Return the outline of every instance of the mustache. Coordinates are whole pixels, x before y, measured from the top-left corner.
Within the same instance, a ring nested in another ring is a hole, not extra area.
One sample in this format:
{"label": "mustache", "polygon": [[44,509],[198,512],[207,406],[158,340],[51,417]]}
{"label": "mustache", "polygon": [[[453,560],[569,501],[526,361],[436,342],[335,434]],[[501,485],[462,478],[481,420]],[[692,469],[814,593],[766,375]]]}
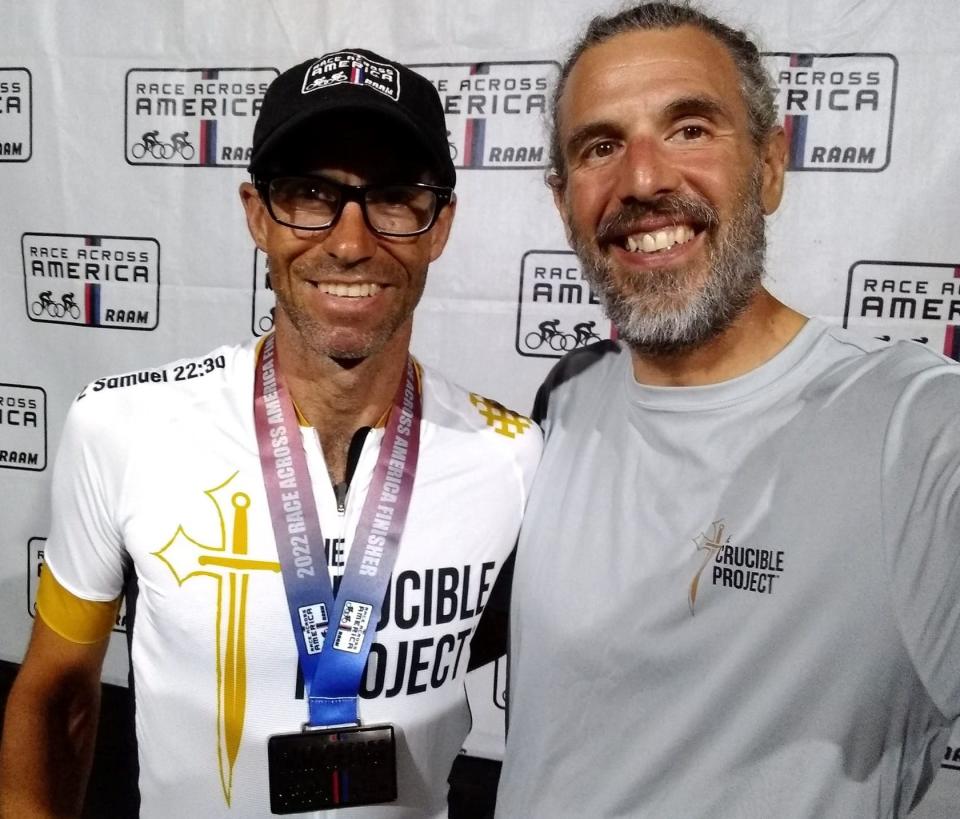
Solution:
{"label": "mustache", "polygon": [[646,217],[653,216],[665,216],[675,218],[676,222],[689,222],[702,229],[709,229],[719,224],[719,214],[716,208],[705,200],[680,194],[666,194],[656,199],[644,201],[636,200],[628,202],[619,210],[603,219],[597,229],[596,238],[600,245],[612,243],[636,231],[636,224]]}

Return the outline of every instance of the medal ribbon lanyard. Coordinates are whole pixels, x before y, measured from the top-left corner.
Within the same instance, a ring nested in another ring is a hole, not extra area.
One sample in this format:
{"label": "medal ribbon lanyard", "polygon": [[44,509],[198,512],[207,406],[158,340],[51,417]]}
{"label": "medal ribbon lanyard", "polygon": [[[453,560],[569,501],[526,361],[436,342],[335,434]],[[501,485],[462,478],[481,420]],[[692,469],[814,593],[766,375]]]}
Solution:
{"label": "medal ribbon lanyard", "polygon": [[386,431],[336,599],[330,582],[321,530],[296,414],[289,395],[278,377],[274,334],[265,339],[255,372],[254,415],[262,470],[289,610],[308,697],[310,726],[326,726],[358,723],[358,692],[400,542],[415,477],[419,446],[421,402],[413,361],[408,358],[403,379],[394,398]]}

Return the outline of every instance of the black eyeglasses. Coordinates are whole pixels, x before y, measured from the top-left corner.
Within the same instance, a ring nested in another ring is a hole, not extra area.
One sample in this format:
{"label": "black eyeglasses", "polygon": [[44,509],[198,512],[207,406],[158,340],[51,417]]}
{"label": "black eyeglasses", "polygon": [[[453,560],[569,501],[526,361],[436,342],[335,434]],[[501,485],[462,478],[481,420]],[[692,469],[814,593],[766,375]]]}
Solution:
{"label": "black eyeglasses", "polygon": [[393,184],[348,185],[320,176],[281,176],[265,179],[257,179],[255,184],[272,218],[280,224],[303,230],[322,230],[332,227],[338,220],[346,203],[353,201],[360,205],[367,226],[375,233],[386,236],[412,236],[426,232],[434,225],[442,208],[452,200],[453,188],[418,183],[397,185]]}

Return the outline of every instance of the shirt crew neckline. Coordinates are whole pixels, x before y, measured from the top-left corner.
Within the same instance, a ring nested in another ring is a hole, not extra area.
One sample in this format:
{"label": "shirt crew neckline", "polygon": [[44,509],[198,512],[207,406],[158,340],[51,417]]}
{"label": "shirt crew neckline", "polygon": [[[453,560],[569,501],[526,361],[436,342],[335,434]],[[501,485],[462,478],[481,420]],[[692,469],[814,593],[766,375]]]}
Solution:
{"label": "shirt crew neckline", "polygon": [[792,373],[812,352],[817,343],[830,327],[819,318],[811,317],[791,341],[772,358],[758,367],[742,375],[719,383],[696,386],[655,386],[638,383],[633,376],[631,355],[626,355],[623,380],[626,397],[631,404],[659,411],[690,412],[718,409],[746,401],[759,392],[767,389],[788,374]]}

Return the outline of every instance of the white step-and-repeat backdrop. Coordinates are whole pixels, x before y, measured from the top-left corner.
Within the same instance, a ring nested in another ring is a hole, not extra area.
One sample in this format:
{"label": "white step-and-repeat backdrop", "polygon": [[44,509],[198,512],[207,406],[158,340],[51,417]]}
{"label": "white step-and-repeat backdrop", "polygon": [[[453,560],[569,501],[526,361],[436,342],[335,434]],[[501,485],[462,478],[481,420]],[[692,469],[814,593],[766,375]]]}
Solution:
{"label": "white step-and-repeat backdrop", "polygon": [[[265,264],[247,235],[237,195],[263,90],[278,71],[316,54],[342,47],[367,47],[419,67],[437,86],[447,110],[450,149],[458,167],[459,214],[447,252],[432,269],[416,323],[414,352],[470,388],[527,411],[538,383],[565,347],[573,346],[573,325],[594,319],[599,336],[611,333],[569,250],[542,177],[546,160],[544,113],[559,62],[590,16],[620,7],[609,0],[203,0],[73,0],[0,0],[0,325],[3,335],[0,363],[0,659],[20,661],[32,623],[35,584],[48,528],[50,473],[67,407],[85,383],[102,376],[150,366],[269,330],[272,322]],[[801,310],[876,336],[913,338],[955,358],[960,354],[960,92],[960,8],[955,0],[716,0],[709,7],[758,35],[776,82],[791,147],[785,204],[770,221],[769,286]],[[470,685],[477,728],[470,740],[473,753],[496,757],[504,702],[502,666],[479,671]],[[960,814],[960,734],[918,816],[945,817]],[[104,679],[124,683],[127,663],[120,619]],[[556,319],[562,335],[544,339],[539,323]]]}

